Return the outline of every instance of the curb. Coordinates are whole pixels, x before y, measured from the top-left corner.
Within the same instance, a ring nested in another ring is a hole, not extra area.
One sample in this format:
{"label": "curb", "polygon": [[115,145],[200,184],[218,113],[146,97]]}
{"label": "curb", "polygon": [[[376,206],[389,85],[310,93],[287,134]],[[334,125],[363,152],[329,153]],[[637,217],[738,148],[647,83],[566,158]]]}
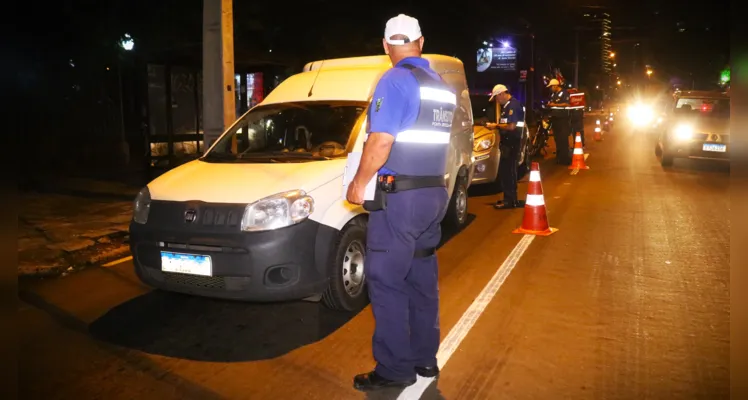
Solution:
{"label": "curb", "polygon": [[95,245],[82,250],[66,254],[63,258],[61,264],[34,270],[33,267],[24,268],[30,271],[17,271],[17,276],[19,280],[30,280],[50,278],[63,277],[73,272],[79,271],[89,267],[103,264],[109,261],[112,261],[125,255],[130,253],[129,243],[124,243],[103,252],[91,255],[82,260],[75,260],[77,255],[84,254],[86,250],[91,250]]}

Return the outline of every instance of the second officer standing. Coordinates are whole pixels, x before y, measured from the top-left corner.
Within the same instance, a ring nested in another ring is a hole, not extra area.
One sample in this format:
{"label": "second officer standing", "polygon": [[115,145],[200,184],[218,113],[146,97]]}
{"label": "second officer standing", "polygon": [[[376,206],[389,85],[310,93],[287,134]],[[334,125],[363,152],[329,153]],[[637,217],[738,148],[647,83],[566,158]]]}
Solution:
{"label": "second officer standing", "polygon": [[499,84],[494,87],[490,101],[495,97],[501,106],[501,110],[498,124],[486,124],[490,128],[498,128],[500,140],[500,151],[499,172],[501,185],[503,193],[503,200],[499,201],[493,206],[497,209],[508,209],[524,207],[524,201],[518,199],[517,192],[518,164],[521,153],[521,140],[525,124],[525,114],[524,107],[515,99],[510,94],[506,86]]}

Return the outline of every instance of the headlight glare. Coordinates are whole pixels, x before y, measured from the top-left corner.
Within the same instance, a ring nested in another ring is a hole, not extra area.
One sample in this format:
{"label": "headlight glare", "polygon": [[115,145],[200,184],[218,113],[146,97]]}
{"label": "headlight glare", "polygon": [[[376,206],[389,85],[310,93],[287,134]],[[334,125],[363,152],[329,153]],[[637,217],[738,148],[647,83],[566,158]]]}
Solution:
{"label": "headlight glare", "polygon": [[276,194],[247,205],[242,219],[241,228],[244,231],[256,231],[271,230],[289,226],[296,224],[308,218],[314,212],[314,203],[313,198],[300,189]]}
{"label": "headlight glare", "polygon": [[628,110],[628,116],[632,123],[636,125],[641,126],[649,124],[654,118],[654,114],[652,108],[646,105],[633,105]]}
{"label": "headlight glare", "polygon": [[151,199],[150,193],[148,187],[146,186],[138,193],[134,201],[133,208],[133,221],[139,224],[146,224],[148,219],[150,209]]}

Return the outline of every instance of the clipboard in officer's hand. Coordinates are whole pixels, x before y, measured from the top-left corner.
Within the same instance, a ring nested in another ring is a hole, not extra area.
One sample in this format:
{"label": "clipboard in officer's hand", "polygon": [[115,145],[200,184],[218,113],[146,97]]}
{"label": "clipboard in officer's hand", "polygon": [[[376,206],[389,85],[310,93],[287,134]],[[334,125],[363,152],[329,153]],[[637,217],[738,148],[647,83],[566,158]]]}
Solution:
{"label": "clipboard in officer's hand", "polygon": [[[363,152],[350,152],[348,155],[344,173],[343,176],[343,184],[342,199],[346,201],[348,187],[355,176],[358,170]],[[369,201],[374,200],[377,181],[377,175],[375,175],[366,186],[364,197],[364,201]]]}

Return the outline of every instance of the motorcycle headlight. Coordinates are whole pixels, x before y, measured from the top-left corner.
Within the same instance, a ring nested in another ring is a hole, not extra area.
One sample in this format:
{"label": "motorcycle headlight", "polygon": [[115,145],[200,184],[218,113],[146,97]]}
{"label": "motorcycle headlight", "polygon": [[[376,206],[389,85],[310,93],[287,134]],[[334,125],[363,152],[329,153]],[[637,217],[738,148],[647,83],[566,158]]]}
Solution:
{"label": "motorcycle headlight", "polygon": [[679,125],[681,126],[677,126],[674,130],[674,137],[678,140],[687,140],[691,138],[694,132],[692,127],[688,125]]}
{"label": "motorcycle headlight", "polygon": [[301,190],[294,190],[276,194],[257,201],[246,206],[244,214],[242,218],[241,227],[242,231],[256,231],[271,230],[290,226],[301,222],[308,218],[314,210],[314,199]]}
{"label": "motorcycle headlight", "polygon": [[150,209],[151,199],[150,193],[148,187],[146,186],[138,193],[134,201],[133,208],[133,221],[139,224],[146,224],[148,219]]}
{"label": "motorcycle headlight", "polygon": [[495,134],[488,134],[490,135],[485,135],[475,139],[474,144],[474,151],[483,151],[489,149],[494,145],[496,136]]}

